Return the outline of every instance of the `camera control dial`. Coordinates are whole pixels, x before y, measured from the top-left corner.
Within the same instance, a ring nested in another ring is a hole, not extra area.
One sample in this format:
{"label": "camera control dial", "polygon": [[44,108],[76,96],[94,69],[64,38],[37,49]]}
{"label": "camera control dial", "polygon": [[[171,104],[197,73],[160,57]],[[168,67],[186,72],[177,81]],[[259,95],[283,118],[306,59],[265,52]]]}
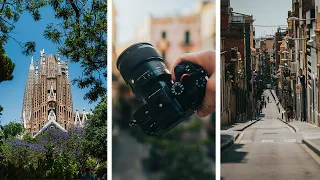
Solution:
{"label": "camera control dial", "polygon": [[171,92],[175,95],[181,95],[183,92],[184,90],[184,86],[180,83],[182,82],[174,82],[174,83],[171,88]]}
{"label": "camera control dial", "polygon": [[195,80],[195,84],[198,88],[203,87],[205,87],[207,82],[205,78],[203,77],[198,78],[200,79]]}

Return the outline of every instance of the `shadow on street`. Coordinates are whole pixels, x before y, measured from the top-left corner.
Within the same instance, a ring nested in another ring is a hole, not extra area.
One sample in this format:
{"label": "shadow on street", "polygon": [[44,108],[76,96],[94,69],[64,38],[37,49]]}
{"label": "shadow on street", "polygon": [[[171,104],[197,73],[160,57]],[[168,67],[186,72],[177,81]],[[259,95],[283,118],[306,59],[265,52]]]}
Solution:
{"label": "shadow on street", "polygon": [[248,153],[249,152],[239,151],[239,149],[240,149],[245,145],[243,144],[234,144],[230,150],[226,150],[229,151],[224,155],[221,158],[221,164],[232,163],[245,163],[248,161],[245,158]]}

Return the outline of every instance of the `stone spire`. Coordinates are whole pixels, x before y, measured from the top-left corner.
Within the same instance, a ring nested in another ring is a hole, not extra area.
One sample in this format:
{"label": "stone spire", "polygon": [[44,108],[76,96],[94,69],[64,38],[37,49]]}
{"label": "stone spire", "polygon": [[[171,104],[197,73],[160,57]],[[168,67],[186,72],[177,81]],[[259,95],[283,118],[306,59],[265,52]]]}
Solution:
{"label": "stone spire", "polygon": [[23,102],[22,113],[22,121],[24,128],[27,128],[27,122],[29,122],[31,118],[32,112],[32,107],[33,103],[32,100],[33,92],[34,74],[33,55],[31,58],[27,80],[26,86],[25,89]]}
{"label": "stone spire", "polygon": [[46,64],[45,59],[45,55],[44,48],[41,52],[40,50],[40,71],[41,75],[46,75],[46,65],[45,67]]}
{"label": "stone spire", "polygon": [[83,108],[82,119],[82,125],[86,125],[85,124],[88,118],[87,117],[87,111],[86,113],[85,108]]}
{"label": "stone spire", "polygon": [[76,109],[75,119],[74,126],[77,126],[82,127],[83,126],[82,123],[78,109]]}
{"label": "stone spire", "polygon": [[57,75],[62,75],[61,68],[61,64],[60,55],[60,51],[57,56],[58,56],[58,64],[57,71]]}
{"label": "stone spire", "polygon": [[66,75],[65,75],[67,79],[67,81],[69,81],[69,77],[68,68],[68,60],[65,61],[66,68],[65,66],[66,71]]}
{"label": "stone spire", "polygon": [[39,60],[36,60],[36,65],[35,72],[36,78],[39,74],[38,61]]}

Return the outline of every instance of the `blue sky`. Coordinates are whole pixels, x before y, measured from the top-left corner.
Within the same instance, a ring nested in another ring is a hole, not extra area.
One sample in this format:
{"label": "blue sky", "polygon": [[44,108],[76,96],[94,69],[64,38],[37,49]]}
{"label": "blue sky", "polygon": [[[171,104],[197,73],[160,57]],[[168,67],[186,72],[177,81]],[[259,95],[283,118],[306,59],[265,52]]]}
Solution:
{"label": "blue sky", "polygon": [[[3,114],[0,119],[2,125],[6,124],[11,121],[15,120],[20,121],[23,99],[25,88],[28,73],[31,57],[27,57],[21,53],[21,48],[14,40],[10,39],[5,48],[7,54],[15,64],[14,79],[10,81],[2,82],[0,85],[0,104],[4,109]],[[36,41],[36,52],[34,56],[34,61],[40,59],[40,51],[44,48],[46,55],[51,54],[57,54],[57,46],[47,40],[42,36],[46,25],[51,22],[55,22],[53,11],[49,8],[44,8],[40,11],[43,19],[35,23],[29,14],[24,14],[16,25],[15,34],[10,34],[15,38],[21,42],[32,41]],[[76,85],[72,85],[73,107],[82,111],[82,108],[86,108],[87,112],[90,108],[94,108],[97,103],[89,104],[89,101],[83,100],[84,94],[89,91],[86,89],[78,89]],[[72,79],[81,75],[82,71],[79,64],[69,63],[69,70],[70,78]],[[62,55],[61,60],[67,60]]]}
{"label": "blue sky", "polygon": [[149,14],[159,16],[164,16],[168,15],[179,14],[189,11],[193,9],[195,4],[201,0],[141,0],[114,0],[114,2],[117,14],[116,18],[117,28],[117,43],[121,45],[125,44],[129,42],[134,39],[135,31],[136,27],[142,23],[145,17]]}
{"label": "blue sky", "polygon": [[[292,9],[292,0],[270,0],[266,1],[258,0],[231,0],[231,6],[235,12],[251,15],[252,13],[254,20],[255,18],[254,25],[263,25],[272,26],[283,25],[287,25],[287,21],[286,20],[288,12]],[[256,33],[256,37],[259,37],[275,33],[277,29],[277,27],[255,27]]]}

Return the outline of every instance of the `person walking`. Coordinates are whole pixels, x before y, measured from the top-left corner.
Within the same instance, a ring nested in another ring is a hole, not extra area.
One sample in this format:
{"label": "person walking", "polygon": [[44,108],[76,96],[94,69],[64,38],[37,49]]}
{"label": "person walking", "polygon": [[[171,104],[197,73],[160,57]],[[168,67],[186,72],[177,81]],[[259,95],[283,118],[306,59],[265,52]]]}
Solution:
{"label": "person walking", "polygon": [[286,112],[287,120],[286,122],[290,122],[290,109],[288,108],[286,108]]}
{"label": "person walking", "polygon": [[265,100],[264,103],[265,108],[266,108],[267,102]]}
{"label": "person walking", "polygon": [[253,107],[251,112],[252,114],[251,122],[254,118],[255,120],[255,109]]}
{"label": "person walking", "polygon": [[283,113],[285,118],[285,122],[288,122],[288,112],[287,114],[288,110],[287,108],[286,108]]}
{"label": "person walking", "polygon": [[267,98],[268,104],[269,102],[269,95]]}

